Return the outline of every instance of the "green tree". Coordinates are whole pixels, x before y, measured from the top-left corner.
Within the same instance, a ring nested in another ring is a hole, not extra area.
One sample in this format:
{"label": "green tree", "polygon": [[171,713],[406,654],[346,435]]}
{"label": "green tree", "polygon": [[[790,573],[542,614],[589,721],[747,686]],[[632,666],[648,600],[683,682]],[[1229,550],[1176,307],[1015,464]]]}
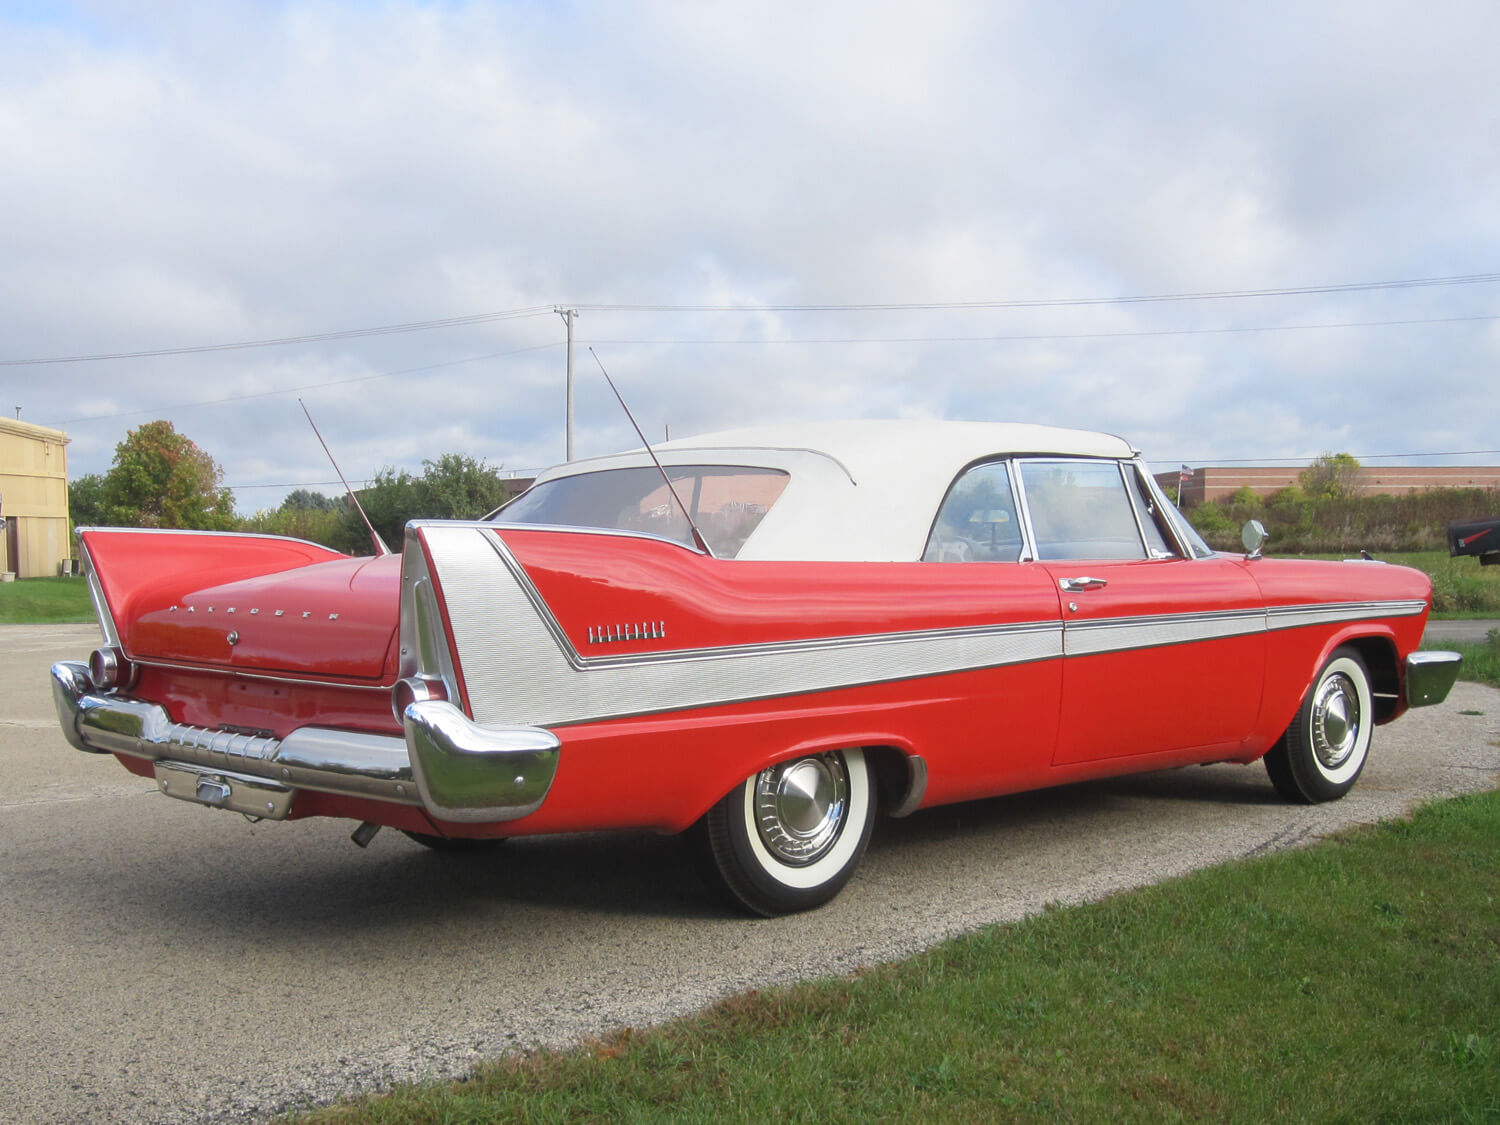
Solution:
{"label": "green tree", "polygon": [[297,489],[287,495],[280,506],[281,511],[335,511],[341,506],[341,502],[320,492],[315,492],[305,489]]}
{"label": "green tree", "polygon": [[1361,489],[1359,461],[1349,453],[1323,453],[1299,474],[1299,482],[1304,492],[1312,499],[1337,498],[1350,498],[1358,495]]}
{"label": "green tree", "polygon": [[[476,519],[497,507],[509,496],[499,468],[468,455],[449,453],[434,460],[423,460],[424,473],[419,477],[387,467],[381,469],[368,487],[358,493],[361,505],[384,541],[394,550],[400,551],[406,522],[415,518]],[[367,531],[352,503],[342,514],[333,543],[336,548],[351,553],[367,553],[372,549]]]}
{"label": "green tree", "polygon": [[68,486],[69,500],[69,513],[73,523],[76,527],[98,526],[108,522],[104,498],[104,477],[99,474],[88,474],[71,481]]}
{"label": "green tree", "polygon": [[467,455],[450,453],[442,455],[437,461],[424,460],[424,473],[417,485],[419,501],[426,518],[474,519],[484,515],[496,508],[507,498],[508,493],[499,472],[499,466],[491,467],[484,461]]}
{"label": "green tree", "polygon": [[103,521],[118,526],[227,530],[236,527],[232,491],[222,487],[222,470],[215,460],[166,420],[158,420],[129,431],[125,439],[117,445],[113,465],[103,478],[99,491]]}

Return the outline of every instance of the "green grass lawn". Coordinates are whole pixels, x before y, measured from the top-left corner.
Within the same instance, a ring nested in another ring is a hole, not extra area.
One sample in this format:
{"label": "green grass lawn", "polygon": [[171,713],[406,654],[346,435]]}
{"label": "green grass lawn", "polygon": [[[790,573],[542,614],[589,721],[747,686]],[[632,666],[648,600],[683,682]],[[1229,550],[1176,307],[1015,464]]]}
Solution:
{"label": "green grass lawn", "polygon": [[0,624],[92,623],[95,619],[86,581],[76,577],[43,577],[18,580],[0,584]]}
{"label": "green grass lawn", "polygon": [[314,1112],[297,1120],[320,1123],[793,1120],[810,1122],[919,1121],[1497,1121],[1500,1111],[1500,792],[1428,805],[1413,817],[1346,832],[1310,848],[1243,861],[956,939],[913,959],[834,980],[736,996],[700,1015],[645,1032],[623,1031],[575,1050],[520,1055],[485,1066],[465,1083],[400,1088],[386,1096]]}
{"label": "green grass lawn", "polygon": [[1491,631],[1488,643],[1448,643],[1434,644],[1428,647],[1460,652],[1464,657],[1460,675],[1462,679],[1500,687],[1500,631]]}

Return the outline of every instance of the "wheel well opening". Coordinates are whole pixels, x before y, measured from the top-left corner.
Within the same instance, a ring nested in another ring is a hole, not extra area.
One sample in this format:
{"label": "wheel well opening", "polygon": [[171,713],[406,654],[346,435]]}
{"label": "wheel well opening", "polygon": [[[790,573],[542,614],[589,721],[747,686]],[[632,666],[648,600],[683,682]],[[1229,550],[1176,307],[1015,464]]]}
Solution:
{"label": "wheel well opening", "polygon": [[1385,637],[1362,637],[1346,642],[1347,647],[1355,649],[1361,657],[1369,674],[1376,722],[1384,722],[1394,715],[1400,705],[1400,688],[1396,651],[1392,643]]}
{"label": "wheel well opening", "polygon": [[902,806],[916,779],[910,760],[903,751],[892,745],[863,746],[866,761],[874,777],[881,813],[887,813]]}

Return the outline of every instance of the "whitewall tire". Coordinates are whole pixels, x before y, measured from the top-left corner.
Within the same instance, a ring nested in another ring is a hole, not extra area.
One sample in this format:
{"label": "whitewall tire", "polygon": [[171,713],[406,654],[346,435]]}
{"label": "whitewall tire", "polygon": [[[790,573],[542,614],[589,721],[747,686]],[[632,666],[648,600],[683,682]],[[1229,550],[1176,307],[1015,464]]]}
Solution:
{"label": "whitewall tire", "polygon": [[1356,650],[1346,647],[1336,650],[1314,680],[1293,721],[1281,740],[1265,756],[1266,769],[1278,791],[1291,801],[1317,803],[1343,797],[1355,783],[1367,760],[1375,720],[1368,671]]}
{"label": "whitewall tire", "polygon": [[769,916],[814,908],[832,899],[851,877],[868,843],[875,815],[875,793],[862,750],[848,749],[788,759],[747,779],[718,802],[705,817],[709,868],[729,894],[749,911]]}

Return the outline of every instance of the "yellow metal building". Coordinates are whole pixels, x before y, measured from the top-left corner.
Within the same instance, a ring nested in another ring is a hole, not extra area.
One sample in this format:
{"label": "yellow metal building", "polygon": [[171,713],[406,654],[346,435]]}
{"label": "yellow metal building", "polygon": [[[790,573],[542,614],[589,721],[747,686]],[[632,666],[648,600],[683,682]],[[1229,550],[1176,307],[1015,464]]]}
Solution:
{"label": "yellow metal building", "polygon": [[68,485],[66,447],[71,439],[62,431],[25,422],[0,418],[0,517],[5,521],[0,533],[0,572],[12,573],[21,578],[57,575],[73,553],[69,532]]}

